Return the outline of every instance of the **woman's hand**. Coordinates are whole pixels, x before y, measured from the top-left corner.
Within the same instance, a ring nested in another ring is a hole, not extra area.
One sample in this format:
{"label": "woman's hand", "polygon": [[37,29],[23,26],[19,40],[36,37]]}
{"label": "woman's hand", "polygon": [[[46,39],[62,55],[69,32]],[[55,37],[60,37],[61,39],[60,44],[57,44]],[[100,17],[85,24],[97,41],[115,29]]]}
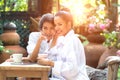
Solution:
{"label": "woman's hand", "polygon": [[46,59],[48,56],[48,54],[38,54],[38,55],[37,59],[41,59],[42,58]]}
{"label": "woman's hand", "polygon": [[14,59],[10,58],[5,61],[7,62],[13,62],[13,60]]}
{"label": "woman's hand", "polygon": [[38,40],[42,41],[43,40],[47,39],[45,35],[42,34],[40,35]]}
{"label": "woman's hand", "polygon": [[28,58],[30,57],[24,57],[23,56],[22,61],[26,63],[26,62],[30,62],[32,61]]}
{"label": "woman's hand", "polygon": [[42,58],[38,60],[37,63],[41,65],[48,66],[52,66],[53,67],[54,66],[54,62],[48,59],[46,59]]}

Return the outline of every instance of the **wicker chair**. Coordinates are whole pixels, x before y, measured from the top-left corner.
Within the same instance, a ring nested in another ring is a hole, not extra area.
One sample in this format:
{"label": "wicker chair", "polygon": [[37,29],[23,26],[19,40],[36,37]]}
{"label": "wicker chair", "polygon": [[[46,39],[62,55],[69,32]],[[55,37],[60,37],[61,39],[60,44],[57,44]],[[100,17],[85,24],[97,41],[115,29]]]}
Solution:
{"label": "wicker chair", "polygon": [[30,32],[34,32],[39,31],[39,29],[38,25],[40,17],[36,18],[30,17],[31,23],[30,28]]}

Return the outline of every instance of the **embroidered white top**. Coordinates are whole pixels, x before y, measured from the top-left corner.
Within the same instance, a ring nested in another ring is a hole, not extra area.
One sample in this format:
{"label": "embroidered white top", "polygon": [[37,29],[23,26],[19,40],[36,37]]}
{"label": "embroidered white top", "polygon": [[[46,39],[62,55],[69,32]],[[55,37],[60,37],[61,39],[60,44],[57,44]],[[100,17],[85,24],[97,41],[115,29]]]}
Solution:
{"label": "embroidered white top", "polygon": [[84,48],[81,42],[77,36],[75,35],[73,30],[71,30],[71,32],[70,30],[66,36],[62,36],[58,38],[56,46],[52,48],[50,52],[48,50],[50,57],[48,58],[54,60],[55,63],[53,68],[52,69],[52,75],[53,75],[51,79],[49,80],[89,80],[86,70],[86,60],[85,55]]}
{"label": "embroidered white top", "polygon": [[71,32],[70,30],[66,36],[62,36],[58,38],[56,46],[52,48],[48,51],[49,55],[49,57],[47,58],[54,60],[55,64],[54,62],[54,67],[52,69],[52,78],[49,79],[52,80],[89,80],[86,70],[86,60],[84,50],[84,48],[81,42],[77,36],[76,37],[73,30],[71,30]]}

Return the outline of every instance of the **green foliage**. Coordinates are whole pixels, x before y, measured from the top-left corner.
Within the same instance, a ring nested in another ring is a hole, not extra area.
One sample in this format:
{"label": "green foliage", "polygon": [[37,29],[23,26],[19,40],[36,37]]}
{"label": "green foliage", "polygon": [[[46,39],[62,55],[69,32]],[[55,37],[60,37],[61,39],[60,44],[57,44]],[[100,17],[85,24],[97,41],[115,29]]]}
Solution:
{"label": "green foliage", "polygon": [[82,42],[82,43],[84,46],[88,44],[89,42],[86,37],[80,34],[76,34],[77,37],[78,35],[78,37]]}
{"label": "green foliage", "polygon": [[3,43],[0,39],[0,53],[4,52],[5,53],[11,54],[13,51],[11,50],[5,49],[4,45],[3,47]]}
{"label": "green foliage", "polygon": [[0,11],[5,11],[3,10],[8,11],[27,11],[28,7],[27,2],[27,0],[6,0],[6,3],[4,0],[0,0],[0,4],[1,8],[0,6]]}
{"label": "green foliage", "polygon": [[4,49],[4,47],[2,41],[0,41],[0,51],[1,53]]}
{"label": "green foliage", "polygon": [[109,48],[114,47],[118,49],[120,49],[120,39],[119,38],[120,32],[113,31],[111,32],[105,32],[100,34],[103,35],[105,38],[106,39],[104,43],[102,44]]}

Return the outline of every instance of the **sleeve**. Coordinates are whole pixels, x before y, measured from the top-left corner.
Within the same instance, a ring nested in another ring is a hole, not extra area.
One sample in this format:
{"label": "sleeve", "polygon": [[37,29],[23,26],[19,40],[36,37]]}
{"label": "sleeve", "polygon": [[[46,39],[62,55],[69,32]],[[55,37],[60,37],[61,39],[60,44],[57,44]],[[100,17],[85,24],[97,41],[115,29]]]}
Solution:
{"label": "sleeve", "polygon": [[38,38],[38,36],[41,34],[37,34],[33,32],[31,34],[30,32],[28,44],[26,48],[27,48],[28,55],[29,53],[30,55],[33,51],[37,42]]}

